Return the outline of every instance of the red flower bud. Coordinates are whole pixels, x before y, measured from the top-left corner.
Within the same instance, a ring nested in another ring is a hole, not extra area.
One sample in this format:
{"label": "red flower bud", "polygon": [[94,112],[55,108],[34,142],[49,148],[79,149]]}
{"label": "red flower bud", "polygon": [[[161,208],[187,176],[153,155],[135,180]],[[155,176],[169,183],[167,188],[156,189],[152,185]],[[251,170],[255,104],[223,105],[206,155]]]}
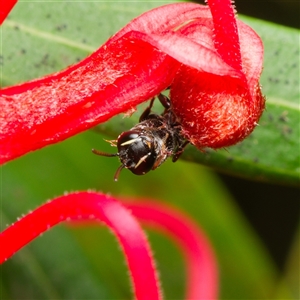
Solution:
{"label": "red flower bud", "polygon": [[[171,99],[173,104],[173,108],[181,123],[183,128],[183,135],[193,144],[199,148],[207,147],[218,148],[233,145],[242,140],[251,133],[257,124],[258,120],[262,113],[264,106],[264,98],[261,93],[258,83],[254,86],[255,94],[251,97],[247,88],[240,79],[226,76],[220,76],[199,71],[189,67],[182,66],[172,85],[171,92]],[[186,87],[194,87],[190,89],[186,89]]]}
{"label": "red flower bud", "polygon": [[203,37],[205,32],[205,46],[218,54],[224,62],[237,71],[238,76],[217,71],[212,74],[212,59],[205,59],[207,65],[202,69],[196,69],[190,66],[182,65],[171,86],[171,99],[174,111],[182,124],[184,136],[193,144],[199,148],[207,147],[216,148],[230,146],[242,140],[253,131],[263,111],[265,100],[262,95],[259,83],[259,77],[262,69],[263,47],[260,39],[252,29],[243,23],[235,20],[234,13],[229,1],[209,1],[213,18],[204,20],[198,19],[193,25],[181,31],[199,44],[203,44]]}

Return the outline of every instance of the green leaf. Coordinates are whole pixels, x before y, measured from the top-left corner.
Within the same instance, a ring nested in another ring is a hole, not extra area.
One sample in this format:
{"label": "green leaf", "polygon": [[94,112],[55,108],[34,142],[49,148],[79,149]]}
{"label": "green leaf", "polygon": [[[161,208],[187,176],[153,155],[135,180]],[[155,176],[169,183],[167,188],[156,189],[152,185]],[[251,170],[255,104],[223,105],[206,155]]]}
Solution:
{"label": "green leaf", "polygon": [[[192,216],[207,233],[215,249],[220,267],[221,299],[268,299],[276,290],[278,273],[262,244],[239,211],[230,195],[212,172],[198,165],[179,162],[174,165],[168,160],[160,169],[145,176],[137,177],[124,169],[117,184],[113,180],[113,175],[119,164],[117,160],[98,157],[90,153],[91,148],[98,148],[111,153],[112,149],[96,132],[89,131],[65,141],[24,156],[2,167],[1,204],[1,228],[15,221],[17,217],[33,209],[47,200],[68,191],[93,188],[119,196],[142,198],[152,198],[170,203]],[[92,227],[73,227],[61,225],[40,237],[0,267],[0,289],[5,299],[107,299],[129,299],[131,294],[123,256],[115,240],[106,228]],[[135,16],[163,3],[157,2],[73,2],[59,1],[32,2],[20,1],[1,29],[2,85],[10,85],[56,71],[84,57]],[[289,124],[292,114],[290,110],[282,116],[285,123],[277,123],[283,107],[294,107],[284,96],[270,93],[270,99],[280,99],[273,123],[263,140],[255,132],[265,127],[262,118],[261,125],[245,143],[258,146],[238,146],[211,154],[203,154],[190,147],[185,154],[186,159],[200,160],[214,167],[213,154],[219,156],[218,169],[228,168],[235,174],[258,174],[259,169],[269,181],[272,175],[277,181],[281,178],[287,183],[295,183],[295,165],[290,157],[288,161],[268,157],[279,147],[274,128]],[[149,235],[159,270],[166,299],[182,299],[185,286],[184,263],[178,250],[170,241],[151,231]],[[100,126],[100,130],[115,137],[123,130],[136,122],[142,108],[132,118],[125,119],[117,118]],[[279,28],[272,36],[275,40],[277,35],[296,38],[298,34],[288,29],[258,21],[250,21],[260,28]],[[267,138],[275,138],[270,154]],[[274,169],[282,170],[283,176],[276,175]],[[264,87],[268,84],[268,77],[263,77]],[[296,157],[297,152],[288,150],[291,156]],[[287,299],[291,296],[286,291],[283,297]],[[268,103],[268,114],[273,108]],[[229,165],[222,166],[222,159]],[[155,109],[162,110],[157,103]],[[287,176],[288,169],[292,175]]]}

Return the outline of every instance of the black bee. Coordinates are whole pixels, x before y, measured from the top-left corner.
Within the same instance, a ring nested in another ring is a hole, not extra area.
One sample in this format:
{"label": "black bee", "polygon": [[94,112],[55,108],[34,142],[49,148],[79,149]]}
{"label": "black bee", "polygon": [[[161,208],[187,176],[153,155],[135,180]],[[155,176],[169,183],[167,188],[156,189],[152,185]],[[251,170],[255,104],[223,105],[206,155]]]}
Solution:
{"label": "black bee", "polygon": [[117,140],[110,141],[110,143],[118,148],[118,153],[112,154],[102,152],[98,150],[92,149],[92,152],[98,155],[111,157],[118,156],[121,162],[121,166],[117,170],[114,177],[115,182],[118,179],[120,172],[123,168],[127,168],[136,175],[143,175],[150,171],[155,169],[161,165],[168,157],[172,156],[172,161],[175,162],[183,152],[185,147],[189,142],[181,135],[181,126],[171,108],[170,99],[159,93],[158,98],[165,109],[161,115],[151,113],[152,106],[155,98],[152,99],[149,106],[145,110],[140,117],[139,123],[129,130],[124,132],[119,135]]}

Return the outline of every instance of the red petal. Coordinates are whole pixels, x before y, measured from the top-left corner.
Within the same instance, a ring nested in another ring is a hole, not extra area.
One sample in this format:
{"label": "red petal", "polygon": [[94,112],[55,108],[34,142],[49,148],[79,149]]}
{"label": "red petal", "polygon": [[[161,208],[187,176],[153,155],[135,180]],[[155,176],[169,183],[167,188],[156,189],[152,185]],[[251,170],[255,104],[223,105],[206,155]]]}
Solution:
{"label": "red petal", "polygon": [[236,70],[241,71],[241,57],[237,25],[235,19],[235,13],[232,7],[233,3],[231,0],[207,0],[211,11],[214,25],[214,36],[213,34],[215,48],[222,58],[222,59]]}
{"label": "red petal", "polygon": [[182,63],[188,65],[197,69],[202,70],[216,74],[228,75],[240,77],[240,72],[226,63],[216,51],[215,47],[212,43],[207,43],[207,39],[212,40],[212,31],[209,34],[202,32],[197,35],[201,38],[191,40],[190,36],[186,34],[186,31],[182,34],[184,28],[189,28],[195,22],[207,25],[208,19],[212,25],[212,17],[209,7],[201,5],[189,3],[177,3],[159,7],[143,14],[139,17],[131,22],[116,34],[112,39],[117,39],[125,33],[131,32],[132,36],[146,41]]}
{"label": "red petal", "polygon": [[1,153],[0,162],[4,162],[19,156],[25,153],[62,140],[106,120],[119,113],[133,108],[138,104],[154,96],[169,86],[178,67],[178,63],[152,46],[140,40],[128,39],[126,36],[106,44],[82,63],[61,73],[18,86],[2,90],[0,98],[0,133]]}
{"label": "red petal", "polygon": [[17,2],[17,0],[1,0],[0,15],[0,25],[1,25],[8,15],[14,6]]}

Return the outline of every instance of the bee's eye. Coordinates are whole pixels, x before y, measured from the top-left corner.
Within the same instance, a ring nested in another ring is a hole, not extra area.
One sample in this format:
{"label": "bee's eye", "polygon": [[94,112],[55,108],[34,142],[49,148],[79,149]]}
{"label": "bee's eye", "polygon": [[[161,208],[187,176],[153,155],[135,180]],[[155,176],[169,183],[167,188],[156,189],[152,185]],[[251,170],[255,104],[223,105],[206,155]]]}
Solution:
{"label": "bee's eye", "polygon": [[157,156],[152,146],[151,140],[145,136],[141,136],[135,131],[128,131],[124,132],[119,136],[117,145],[120,159],[125,168],[131,170],[134,174],[138,175],[142,175],[150,171],[154,164]]}

